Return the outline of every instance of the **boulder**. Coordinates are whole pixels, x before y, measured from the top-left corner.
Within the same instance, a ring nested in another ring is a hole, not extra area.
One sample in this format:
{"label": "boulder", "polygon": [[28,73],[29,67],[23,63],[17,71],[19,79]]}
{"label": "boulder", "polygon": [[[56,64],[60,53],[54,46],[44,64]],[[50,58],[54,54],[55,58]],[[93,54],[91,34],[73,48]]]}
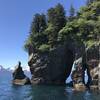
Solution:
{"label": "boulder", "polygon": [[19,63],[16,67],[16,68],[13,73],[13,78],[12,83],[16,85],[22,85],[31,84],[30,79],[25,75],[23,70],[22,69],[20,61]]}
{"label": "boulder", "polygon": [[85,91],[86,90],[86,86],[82,83],[77,83],[79,84],[74,84],[74,89],[77,91]]}

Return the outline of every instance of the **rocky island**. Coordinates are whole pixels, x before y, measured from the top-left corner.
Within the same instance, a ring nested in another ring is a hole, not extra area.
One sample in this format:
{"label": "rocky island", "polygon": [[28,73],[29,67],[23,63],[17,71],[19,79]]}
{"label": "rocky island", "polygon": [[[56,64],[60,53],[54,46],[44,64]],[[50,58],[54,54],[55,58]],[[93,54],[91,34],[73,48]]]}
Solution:
{"label": "rocky island", "polygon": [[23,69],[22,71],[21,62],[19,62],[17,66],[16,67],[16,68],[13,73],[13,78],[12,83],[16,85],[22,85],[31,84],[30,79],[25,75]]}
{"label": "rocky island", "polygon": [[[99,0],[95,0],[93,2],[89,2],[86,7],[82,7],[76,14],[73,6],[71,6],[70,11],[70,16],[66,16],[64,8],[61,4],[56,5],[54,8],[50,8],[47,13],[47,15],[43,14],[36,14],[33,19],[33,21],[31,25],[30,34],[25,44],[25,49],[28,53],[29,54],[29,58],[28,65],[29,65],[32,76],[32,77],[31,81],[33,85],[38,84],[57,84],[62,85],[60,84],[65,84],[65,80],[71,75],[72,81],[74,88],[79,89],[81,88],[82,90],[86,88],[86,87],[90,89],[95,89],[99,88],[99,71],[100,59],[99,61],[100,53],[99,47],[100,45],[100,2]],[[85,81],[85,72],[87,73],[88,79],[87,84]],[[74,70],[72,70],[72,67],[74,63]]]}

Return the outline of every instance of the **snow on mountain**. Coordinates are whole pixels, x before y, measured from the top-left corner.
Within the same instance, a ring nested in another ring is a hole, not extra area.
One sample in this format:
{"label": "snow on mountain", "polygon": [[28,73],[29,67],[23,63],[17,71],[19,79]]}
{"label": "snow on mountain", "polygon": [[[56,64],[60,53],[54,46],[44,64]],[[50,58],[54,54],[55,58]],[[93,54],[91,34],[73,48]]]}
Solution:
{"label": "snow on mountain", "polygon": [[[0,66],[0,75],[3,74],[5,74],[10,73],[10,74],[14,71],[16,67],[4,68],[1,64]],[[31,77],[31,75],[29,67],[28,66],[26,67],[22,67],[23,70],[26,76]]]}
{"label": "snow on mountain", "polygon": [[0,70],[4,69],[3,68],[0,64]]}
{"label": "snow on mountain", "polygon": [[0,67],[0,72],[3,71],[7,71],[7,69],[5,69],[1,64]]}
{"label": "snow on mountain", "polygon": [[11,73],[12,74],[10,70],[6,68],[4,68],[1,64],[0,67],[0,78],[4,77],[2,78],[6,77],[5,78],[8,76],[11,77]]}
{"label": "snow on mountain", "polygon": [[30,70],[28,66],[26,67],[25,68],[24,66],[23,71],[28,71],[29,73]]}
{"label": "snow on mountain", "polygon": [[[30,70],[28,66],[26,67],[22,67],[23,71],[31,72],[30,71]],[[8,70],[13,72],[15,70],[16,66],[14,67],[12,67],[8,68]]]}

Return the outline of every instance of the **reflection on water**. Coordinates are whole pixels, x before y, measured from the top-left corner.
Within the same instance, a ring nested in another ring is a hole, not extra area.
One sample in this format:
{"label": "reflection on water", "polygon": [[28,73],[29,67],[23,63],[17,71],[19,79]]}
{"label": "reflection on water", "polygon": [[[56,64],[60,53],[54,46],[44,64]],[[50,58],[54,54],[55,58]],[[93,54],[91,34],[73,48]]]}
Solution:
{"label": "reflection on water", "polygon": [[74,91],[70,88],[66,87],[66,88],[62,86],[11,86],[10,84],[10,88],[5,86],[6,88],[6,89],[3,87],[4,88],[2,93],[1,89],[0,91],[1,95],[0,96],[0,100],[99,100],[100,96],[98,93],[93,93],[89,91],[83,92],[78,92]]}
{"label": "reflection on water", "polygon": [[16,86],[11,84],[10,77],[8,81],[7,79],[9,78],[0,78],[0,100],[100,100],[100,94],[96,92],[87,91],[83,92],[79,92],[75,91],[71,88],[70,88],[63,86],[52,86],[48,85],[48,86],[43,85],[37,86],[32,86],[28,85],[24,86]]}
{"label": "reflection on water", "polygon": [[32,93],[31,91],[32,99],[35,100],[64,100],[65,97],[67,99],[64,88],[60,86],[35,86],[37,87],[32,87]]}

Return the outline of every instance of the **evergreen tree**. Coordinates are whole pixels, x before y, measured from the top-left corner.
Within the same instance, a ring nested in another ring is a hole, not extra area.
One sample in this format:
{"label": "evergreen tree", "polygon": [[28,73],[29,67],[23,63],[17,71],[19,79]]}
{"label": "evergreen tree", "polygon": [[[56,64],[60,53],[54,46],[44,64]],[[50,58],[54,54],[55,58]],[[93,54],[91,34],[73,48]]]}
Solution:
{"label": "evergreen tree", "polygon": [[31,30],[29,30],[33,33],[38,33],[43,32],[46,28],[47,24],[46,26],[47,22],[46,24],[46,18],[44,14],[39,15],[41,14],[35,14],[35,17],[34,15],[33,21],[31,26]]}
{"label": "evergreen tree", "polygon": [[55,8],[56,16],[55,20],[57,28],[58,28],[58,31],[63,27],[65,26],[66,20],[65,12],[64,7],[60,4],[58,4]]}
{"label": "evergreen tree", "polygon": [[44,14],[35,14],[33,20],[32,24],[31,25],[30,34],[27,40],[25,45],[25,49],[28,49],[30,45],[35,48],[37,48],[42,44],[46,42],[47,42],[47,37],[44,33],[44,31],[46,28],[47,27],[46,18]]}
{"label": "evergreen tree", "polygon": [[71,4],[69,12],[69,18],[68,19],[69,21],[73,21],[75,18],[75,9],[72,4]]}
{"label": "evergreen tree", "polygon": [[71,18],[74,17],[75,13],[75,9],[71,3],[70,9],[70,13],[69,11],[70,15]]}
{"label": "evergreen tree", "polygon": [[95,1],[97,0],[87,0],[86,3],[88,5],[94,2]]}
{"label": "evergreen tree", "polygon": [[[79,14],[76,19],[75,12],[75,10],[73,6],[74,5],[71,5],[70,10],[70,19],[68,15],[66,18],[65,13],[65,11],[62,5],[60,4],[56,5],[54,8],[50,8],[48,11],[47,16],[47,20],[44,14],[36,14],[33,19],[33,22],[32,22],[29,36],[25,44],[25,48],[28,49],[30,44],[33,48],[38,49],[44,51],[57,46],[60,43],[68,42],[70,40],[78,40],[80,44],[80,41],[85,43],[90,44],[94,42],[94,40],[99,40],[100,26],[100,0],[87,0],[90,4],[88,6],[84,7],[82,7],[78,13]],[[69,20],[67,23],[66,19],[68,16]],[[58,42],[59,39],[59,43]]]}
{"label": "evergreen tree", "polygon": [[66,22],[65,11],[62,5],[60,4],[58,4],[58,6],[57,4],[55,8],[50,8],[48,11],[48,15],[47,13],[48,17],[48,21],[49,25],[48,28],[48,32],[47,32],[49,35],[49,43],[53,45],[55,45],[57,42],[58,33],[62,28],[63,27],[64,27]]}
{"label": "evergreen tree", "polygon": [[48,11],[48,22],[53,25],[54,28],[55,26],[58,31],[64,26],[66,22],[65,11],[62,5],[60,4],[59,4],[54,8],[50,8]]}

